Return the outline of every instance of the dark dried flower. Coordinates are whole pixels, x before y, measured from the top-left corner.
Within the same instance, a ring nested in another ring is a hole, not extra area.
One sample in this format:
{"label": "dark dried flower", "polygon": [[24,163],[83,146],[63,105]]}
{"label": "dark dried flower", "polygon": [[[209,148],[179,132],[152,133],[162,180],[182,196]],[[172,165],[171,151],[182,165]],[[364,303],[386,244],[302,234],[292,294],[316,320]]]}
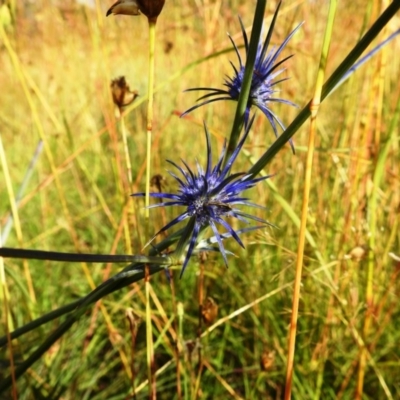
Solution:
{"label": "dark dried flower", "polygon": [[267,371],[271,370],[274,366],[275,360],[275,352],[273,349],[272,351],[268,350],[264,350],[260,358],[260,364],[261,368],[263,371]]}
{"label": "dark dried flower", "polygon": [[151,186],[156,188],[159,191],[157,192],[162,192],[162,189],[166,181],[165,177],[164,176],[160,174],[157,174],[152,177],[150,182]]}
{"label": "dark dried flower", "polygon": [[113,100],[116,106],[120,109],[124,106],[131,104],[138,96],[138,91],[131,91],[128,85],[127,85],[125,77],[122,76],[116,79],[112,80],[111,84],[111,88]]}
{"label": "dark dried flower", "polygon": [[109,9],[106,14],[107,17],[111,14],[118,15],[118,14],[125,15],[140,15],[139,5],[138,5],[137,1],[131,0],[120,0],[113,4]]}
{"label": "dark dried flower", "polygon": [[107,16],[111,14],[118,15],[116,14],[125,15],[140,15],[140,13],[144,14],[150,20],[155,21],[162,10],[165,2],[165,0],[120,0],[113,4],[107,12],[106,15]]}
{"label": "dark dried flower", "polygon": [[201,310],[202,317],[204,321],[207,325],[211,325],[215,320],[217,318],[218,312],[218,305],[214,300],[213,298],[209,297],[208,297],[202,307]]}

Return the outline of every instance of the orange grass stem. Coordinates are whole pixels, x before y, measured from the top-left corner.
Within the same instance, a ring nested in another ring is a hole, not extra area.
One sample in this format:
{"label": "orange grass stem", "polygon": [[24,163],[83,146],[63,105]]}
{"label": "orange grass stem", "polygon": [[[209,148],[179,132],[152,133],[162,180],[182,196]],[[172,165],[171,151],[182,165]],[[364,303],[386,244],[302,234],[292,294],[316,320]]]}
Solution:
{"label": "orange grass stem", "polygon": [[291,400],[292,383],[294,370],[294,359],[299,305],[302,271],[306,233],[309,200],[311,183],[313,159],[315,146],[316,126],[316,119],[319,108],[326,64],[333,27],[333,23],[336,9],[336,0],[331,0],[323,45],[317,78],[314,96],[310,106],[311,117],[310,124],[310,132],[308,144],[302,207],[297,256],[295,277],[292,310],[290,326],[286,376],[284,400]]}

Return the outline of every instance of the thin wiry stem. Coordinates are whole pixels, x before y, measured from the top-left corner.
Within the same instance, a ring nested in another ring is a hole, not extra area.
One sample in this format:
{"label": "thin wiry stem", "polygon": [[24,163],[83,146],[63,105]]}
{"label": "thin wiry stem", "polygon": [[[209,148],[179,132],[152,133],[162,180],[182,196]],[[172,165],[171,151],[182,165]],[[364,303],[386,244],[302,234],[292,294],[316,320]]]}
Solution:
{"label": "thin wiry stem", "polygon": [[120,127],[123,143],[125,156],[126,166],[130,191],[132,191],[132,166],[130,158],[127,140],[127,130],[126,128],[124,114],[119,109],[119,113]]}
{"label": "thin wiry stem", "polygon": [[149,399],[156,399],[156,389],[155,374],[153,374],[154,364],[154,350],[152,334],[152,326],[151,313],[152,315],[150,300],[150,277],[148,267],[147,265],[145,268],[145,287],[146,309],[146,340],[148,376],[149,384]]}

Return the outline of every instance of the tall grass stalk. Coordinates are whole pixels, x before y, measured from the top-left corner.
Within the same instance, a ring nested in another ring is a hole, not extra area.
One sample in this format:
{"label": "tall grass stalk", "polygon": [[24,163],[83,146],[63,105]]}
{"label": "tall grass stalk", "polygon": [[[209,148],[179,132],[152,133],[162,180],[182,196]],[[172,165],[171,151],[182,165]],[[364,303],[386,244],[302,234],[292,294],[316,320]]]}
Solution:
{"label": "tall grass stalk", "polygon": [[126,127],[124,114],[119,110],[119,115],[120,129],[124,148],[126,167],[127,174],[128,176],[129,190],[133,192],[132,181],[132,165],[130,157],[127,139],[127,131]]}
{"label": "tall grass stalk", "polygon": [[314,95],[310,105],[311,118],[308,145],[304,183],[301,217],[301,223],[299,233],[294,287],[291,319],[290,325],[288,351],[284,400],[291,400],[292,385],[294,370],[294,361],[296,337],[301,285],[307,222],[311,183],[315,141],[317,116],[321,100],[321,96],[329,50],[332,36],[333,26],[337,4],[337,0],[331,0],[330,3],[326,27],[319,66]]}
{"label": "tall grass stalk", "polygon": [[[15,227],[18,243],[19,241],[20,246],[24,246],[21,224],[19,216],[17,204],[10,175],[5,153],[2,139],[2,135],[0,133],[0,161],[3,171],[9,199],[11,210],[12,217],[15,222]],[[23,262],[25,278],[27,282],[30,298],[33,304],[36,302],[36,298],[32,280],[27,260],[24,260]],[[6,286],[5,273],[4,275],[4,286],[3,290],[5,305],[8,301]],[[8,322],[7,327],[13,330],[13,324],[11,318],[9,321],[9,317],[8,313],[4,313]],[[0,234],[0,248],[2,245],[2,237]],[[31,312],[31,317],[35,316],[32,309]],[[9,309],[7,306],[6,308],[7,312]],[[4,265],[2,262],[2,269]],[[2,29],[0,26],[0,30]],[[8,335],[8,329],[7,332]]]}
{"label": "tall grass stalk", "polygon": [[10,57],[16,74],[21,85],[32,114],[33,121],[37,131],[43,143],[45,151],[54,179],[64,214],[68,224],[68,230],[77,251],[79,247],[79,242],[72,220],[66,201],[65,194],[58,175],[53,155],[46,136],[40,117],[29,89],[24,74],[24,70],[19,59],[17,54],[14,50],[2,25],[0,23],[0,35]]}
{"label": "tall grass stalk", "polygon": [[[10,332],[14,330],[13,322],[11,317],[10,300],[10,296],[7,285],[3,259],[4,258],[0,257],[0,298],[4,306],[5,333],[7,338],[7,342],[10,350],[9,353],[9,359],[10,363],[12,391],[13,399],[17,399],[17,391],[15,371],[14,355]],[[2,135],[0,133],[0,161],[3,171],[7,189],[10,204],[11,208],[11,212],[15,225],[18,241],[21,247],[24,244],[23,239],[16,198],[15,198],[9,170],[3,145]],[[25,278],[27,282],[32,306],[36,303],[35,293],[27,260],[23,262]],[[33,307],[28,307],[32,318],[34,316]],[[2,247],[2,233],[0,228],[0,247]],[[0,31],[2,28],[0,24]]]}
{"label": "tall grass stalk", "polygon": [[69,231],[76,245],[78,242],[77,236],[73,226],[72,221],[65,199],[65,195],[60,182],[56,169],[53,155],[50,148],[38,113],[28,87],[27,86],[22,67],[17,55],[13,49],[6,33],[0,24],[0,35],[13,63],[14,69],[22,87],[23,87],[24,93],[29,104],[34,122],[41,139],[43,141],[45,150],[55,181],[59,194],[61,204],[62,204],[64,213],[69,224]]}
{"label": "tall grass stalk", "polygon": [[146,344],[148,376],[149,386],[149,397],[151,400],[156,399],[156,385],[155,374],[153,374],[154,366],[154,353],[152,325],[152,313],[150,299],[150,289],[151,291],[150,282],[150,277],[149,273],[148,266],[146,266],[145,273],[145,288],[146,310],[145,316],[146,326]]}
{"label": "tall grass stalk", "polygon": [[[133,193],[132,170],[132,166],[128,147],[127,136],[127,131],[125,123],[125,118],[124,114],[120,108],[118,108],[118,116],[120,128],[124,150],[126,167],[126,173],[128,177],[127,188],[129,192]],[[126,216],[124,226],[125,239],[126,247],[126,251],[128,254],[132,254],[132,240],[131,233],[133,225],[129,222],[133,220],[131,218],[134,214],[134,202],[129,202],[127,206],[129,211],[125,214]]]}
{"label": "tall grass stalk", "polygon": [[[15,199],[15,204],[17,209],[21,202],[22,197],[25,192],[27,186],[30,181],[32,174],[39,159],[39,157],[43,149],[43,142],[40,140],[35,150],[34,154],[28,167]],[[4,228],[1,235],[1,241],[2,245],[5,245],[14,222],[13,213],[12,209],[12,213],[8,216],[4,225]],[[2,158],[1,162],[5,164],[7,169],[6,159],[4,153],[4,159]],[[9,172],[5,172],[7,177],[8,173]],[[5,148],[2,148],[3,153]],[[1,140],[1,134],[0,136],[0,142]]]}
{"label": "tall grass stalk", "polygon": [[172,309],[174,318],[173,321],[173,328],[176,335],[174,347],[174,351],[176,370],[176,378],[177,396],[178,400],[182,399],[181,371],[182,368],[180,355],[181,351],[179,331],[178,310],[177,300],[176,297],[175,286],[173,278],[173,270],[170,271],[171,275],[170,283],[172,302]]}
{"label": "tall grass stalk", "polygon": [[[204,294],[205,288],[204,279],[205,281],[204,274],[206,256],[205,253],[200,255],[200,267],[198,281],[198,325],[196,339],[196,343],[200,343],[200,337],[202,330],[203,311],[204,303]],[[201,378],[203,370],[202,349],[200,344],[198,347],[198,364],[197,373],[195,379],[192,398],[195,400],[199,398],[200,394],[200,388]]]}
{"label": "tall grass stalk", "polygon": [[[154,97],[154,84],[155,62],[156,24],[157,19],[148,19],[149,35],[149,56],[148,79],[148,95],[147,118],[147,123],[146,128],[147,132],[146,143],[146,171],[145,194],[145,220],[146,218],[145,227],[146,237],[149,238],[152,233],[150,233],[149,211],[150,199],[151,161],[152,138],[154,109],[153,103]],[[155,374],[153,374],[154,364],[154,352],[152,332],[151,310],[150,299],[150,286],[149,275],[146,268],[145,286],[146,302],[146,333],[148,374],[150,399],[156,399],[156,389]]]}
{"label": "tall grass stalk", "polygon": [[146,209],[145,213],[147,222],[146,224],[148,225],[149,213],[148,207],[150,203],[149,198],[150,189],[151,169],[151,148],[152,142],[153,120],[154,112],[153,108],[154,92],[154,84],[155,62],[155,54],[156,32],[156,20],[150,20],[150,18],[148,22],[149,26],[149,59],[148,82],[148,96],[147,119],[147,123],[146,127],[147,131],[146,160],[146,189],[145,203]]}
{"label": "tall grass stalk", "polygon": [[[400,87],[397,93],[397,103],[396,108],[393,114],[389,129],[389,133],[388,138],[384,144],[382,149],[379,154],[375,171],[374,176],[374,188],[379,187],[384,176],[384,172],[386,163],[389,156],[390,150],[392,148],[396,151],[400,142],[400,137],[396,135],[397,130],[396,130],[399,125],[400,117]],[[396,213],[393,224],[392,230],[389,236],[384,252],[384,253],[382,262],[384,266],[388,261],[389,254],[392,247],[395,241],[396,237],[396,233],[398,233],[398,227],[400,220],[400,213]],[[398,199],[400,198],[400,194],[398,194]]]}
{"label": "tall grass stalk", "polygon": [[[367,273],[365,299],[366,306],[363,330],[363,343],[360,347],[360,354],[355,399],[360,400],[363,396],[364,379],[367,366],[368,356],[368,352],[370,344],[371,326],[377,306],[374,290],[375,270],[377,266],[376,253],[375,255],[377,232],[377,224],[379,208],[378,205],[379,192],[384,173],[384,168],[390,148],[394,141],[395,126],[398,126],[400,97],[398,95],[398,103],[389,128],[386,143],[381,147],[380,133],[382,129],[383,91],[383,71],[385,63],[380,61],[380,70],[378,88],[378,93],[373,96],[374,102],[381,106],[376,107],[377,113],[375,125],[373,130],[375,134],[375,141],[374,145],[378,152],[374,166],[374,171],[372,179],[372,188],[369,195],[367,220],[369,229],[368,236],[368,244]],[[381,58],[385,57],[385,53],[381,53]]]}
{"label": "tall grass stalk", "polygon": [[[11,210],[11,214],[14,220],[15,228],[17,239],[21,247],[23,247],[24,243],[20,219],[19,216],[16,198],[15,197],[8,166],[5,153],[1,133],[0,135],[0,162],[4,173],[4,177],[7,189]],[[31,300],[33,304],[36,302],[36,298],[31,275],[28,264],[26,260],[23,261],[24,272],[27,283],[30,296]],[[0,31],[4,32],[3,31],[0,24]],[[31,316],[33,316],[33,309],[32,312]],[[0,243],[0,247],[3,245]],[[12,328],[12,325],[9,326]]]}
{"label": "tall grass stalk", "polygon": [[177,308],[178,330],[178,337],[177,344],[180,354],[183,354],[184,364],[181,369],[181,373],[183,374],[183,399],[188,400],[189,398],[189,383],[186,358],[187,352],[185,347],[184,336],[184,307],[182,303],[178,301]]}

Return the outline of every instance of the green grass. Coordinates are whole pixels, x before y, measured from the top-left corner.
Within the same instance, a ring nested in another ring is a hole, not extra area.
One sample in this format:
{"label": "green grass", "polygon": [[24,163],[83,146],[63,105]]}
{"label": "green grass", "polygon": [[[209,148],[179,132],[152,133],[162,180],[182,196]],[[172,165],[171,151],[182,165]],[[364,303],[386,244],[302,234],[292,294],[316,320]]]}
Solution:
{"label": "green grass", "polygon": [[[109,1],[99,13],[70,1],[58,7],[50,2],[17,7],[17,15],[4,30],[17,57],[14,64],[6,47],[0,41],[0,132],[14,193],[18,190],[42,131],[48,149],[42,153],[18,211],[22,236],[13,229],[6,247],[89,253],[139,254],[149,238],[145,236],[143,201],[130,197],[123,144],[109,90],[111,79],[124,74],[131,88],[139,90],[140,98],[125,112],[134,191],[144,191],[145,172],[148,33],[146,17],[104,17]],[[400,92],[398,88],[400,39],[394,40],[321,105],[318,116],[316,146],[307,228],[310,234],[306,243],[293,383],[293,399],[353,399],[357,384],[358,366],[363,340],[368,348],[363,399],[400,398],[398,371],[400,367],[399,332],[399,265],[388,253],[400,254],[399,215],[399,139],[398,120]],[[228,240],[226,246],[238,256],[230,257],[227,271],[219,255],[210,255],[202,265],[194,256],[182,280],[178,279],[179,271],[174,271],[173,291],[164,274],[156,274],[150,281],[157,398],[280,399],[284,390],[288,335],[308,133],[307,124],[294,136],[296,156],[287,145],[266,168],[277,190],[263,183],[250,193],[253,199],[267,208],[256,213],[279,227],[242,236],[247,250]],[[241,35],[236,15],[240,13],[247,28],[251,25],[254,4],[239,2],[180,2],[168,0],[157,24],[153,149],[153,171],[166,177],[166,188],[173,190],[175,185],[166,172],[166,158],[205,161],[203,119],[208,122],[218,154],[231,129],[235,103],[220,103],[202,108],[181,121],[176,114],[192,106],[197,96],[182,90],[200,86],[220,86],[226,74],[231,72],[228,60],[236,61],[232,51],[185,69],[190,63],[230,47],[226,32],[237,38]],[[90,309],[16,384],[17,399],[130,399],[136,387],[137,399],[148,398],[144,283],[138,283],[110,295]],[[81,297],[120,269],[119,265],[80,264],[4,259],[9,303],[10,331]],[[285,54],[296,54],[287,64],[289,80],[281,84],[282,96],[304,107],[313,94],[328,9],[320,3],[285,1],[272,40],[278,44],[300,20],[306,23],[290,42]],[[382,11],[358,2],[340,2],[335,21],[326,75],[334,70]],[[250,157],[240,156],[236,168],[246,170],[273,143],[273,133],[260,112],[245,148]],[[13,342],[12,354],[15,364],[27,357],[64,318],[41,327]],[[217,327],[208,333],[205,323],[199,323],[199,298],[212,297],[218,305]],[[11,205],[3,168],[0,173],[0,220],[2,228]],[[158,209],[149,212],[154,233],[176,214]],[[299,111],[277,104],[273,109],[288,126]],[[0,380],[9,374],[10,350],[1,349]],[[374,270],[372,307],[366,307],[368,268]],[[360,260],[350,256],[357,246],[370,246],[373,227],[374,245]],[[125,314],[130,308],[140,320],[136,332],[131,330]],[[375,42],[379,43],[399,26],[396,17]],[[5,334],[6,313],[2,296],[0,337]],[[190,354],[188,343],[196,343],[202,332],[201,349]],[[269,368],[261,368],[262,354],[271,355]],[[180,303],[184,309],[182,325],[176,317]],[[276,6],[271,2],[267,7],[269,18]],[[366,315],[372,318],[365,338]],[[371,227],[371,212],[377,222]]]}

